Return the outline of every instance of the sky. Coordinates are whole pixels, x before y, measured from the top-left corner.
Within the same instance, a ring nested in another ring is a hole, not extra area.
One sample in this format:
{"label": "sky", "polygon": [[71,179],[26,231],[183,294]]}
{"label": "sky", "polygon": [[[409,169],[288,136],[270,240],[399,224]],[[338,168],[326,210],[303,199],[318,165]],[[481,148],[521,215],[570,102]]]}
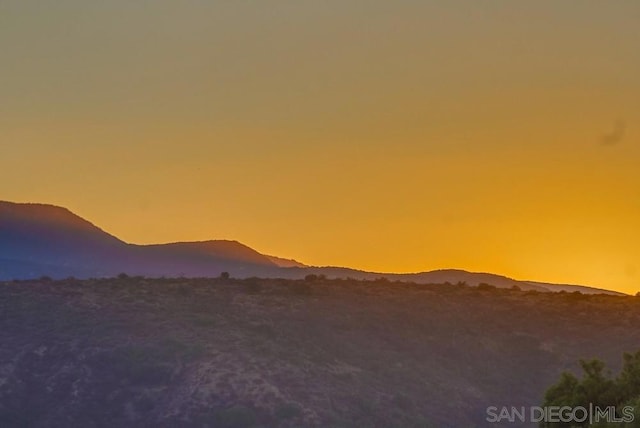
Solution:
{"label": "sky", "polygon": [[73,0],[56,1],[0,0],[0,200],[61,204],[129,243],[147,243],[234,238],[264,253],[293,258],[311,265],[336,265],[383,272],[415,272],[448,267],[496,273],[520,279],[591,285],[635,294],[640,287],[640,1],[490,1],[335,1]]}

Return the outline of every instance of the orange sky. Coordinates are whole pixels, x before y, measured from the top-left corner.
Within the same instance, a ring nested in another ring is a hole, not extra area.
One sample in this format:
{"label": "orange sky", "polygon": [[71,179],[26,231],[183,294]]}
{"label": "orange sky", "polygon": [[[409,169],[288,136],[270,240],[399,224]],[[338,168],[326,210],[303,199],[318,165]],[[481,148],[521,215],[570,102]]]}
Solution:
{"label": "orange sky", "polygon": [[49,2],[0,1],[0,199],[52,203],[65,206],[126,241],[141,243],[220,238],[236,239],[261,251],[317,265],[340,265],[378,271],[408,272],[450,267],[499,273],[521,279],[589,284],[634,293],[640,289],[640,77],[640,3],[633,1],[416,2],[286,1],[269,2],[69,1]]}

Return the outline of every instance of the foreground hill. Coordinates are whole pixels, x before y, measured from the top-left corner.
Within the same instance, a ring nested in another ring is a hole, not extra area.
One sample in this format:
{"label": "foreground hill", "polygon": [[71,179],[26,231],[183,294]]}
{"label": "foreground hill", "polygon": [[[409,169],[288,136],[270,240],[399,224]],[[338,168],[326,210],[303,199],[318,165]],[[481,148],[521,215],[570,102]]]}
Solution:
{"label": "foreground hill", "polygon": [[235,241],[217,240],[149,245],[137,245],[126,243],[62,207],[40,204],[22,204],[0,201],[0,280],[23,279],[33,279],[45,276],[60,279],[69,277],[84,278],[112,277],[122,273],[152,277],[215,277],[226,271],[236,278],[260,277],[273,278],[301,279],[309,275],[319,275],[331,278],[370,280],[381,278],[420,283],[463,283],[470,286],[489,284],[501,288],[515,287],[525,290],[554,292],[563,291],[579,291],[586,294],[623,294],[607,290],[583,286],[550,284],[528,281],[521,281],[489,273],[476,273],[452,269],[408,274],[376,273],[341,267],[312,267],[293,260],[262,254],[247,246]]}
{"label": "foreground hill", "polygon": [[575,369],[578,358],[600,357],[617,372],[622,352],[640,348],[640,298],[572,293],[544,293],[484,287],[334,280],[299,281],[268,279],[123,279],[7,282],[0,285],[0,426],[58,427],[63,426],[104,427],[463,427],[485,426],[486,406],[540,405],[546,388],[556,381],[561,370]]}

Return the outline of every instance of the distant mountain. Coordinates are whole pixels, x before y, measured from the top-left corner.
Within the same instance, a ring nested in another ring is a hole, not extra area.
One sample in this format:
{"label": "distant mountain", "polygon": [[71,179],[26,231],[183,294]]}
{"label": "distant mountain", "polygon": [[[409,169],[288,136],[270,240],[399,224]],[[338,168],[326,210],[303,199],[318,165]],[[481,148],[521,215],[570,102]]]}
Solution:
{"label": "distant mountain", "polygon": [[624,295],[624,293],[603,289],[579,285],[557,284],[517,280],[496,274],[471,272],[455,269],[446,269],[415,273],[375,273],[340,267],[293,267],[279,272],[280,277],[290,279],[300,279],[310,274],[317,275],[325,275],[328,279],[347,278],[362,280],[381,280],[411,282],[426,284],[462,284],[474,287],[483,284],[491,285],[500,288],[508,288],[517,287],[521,290],[526,291],[551,292],[574,292],[578,291],[585,294],[597,294]]}
{"label": "distant mountain", "polygon": [[265,256],[271,261],[277,265],[277,266],[285,268],[296,267],[308,267],[308,266],[304,264],[293,259],[289,259],[273,256]]}
{"label": "distant mountain", "polygon": [[531,281],[520,281],[523,283],[548,289],[549,291],[558,292],[580,292],[584,294],[601,294],[622,295],[626,295],[625,293],[621,293],[599,288],[592,287],[579,285],[563,284],[554,284]]}
{"label": "distant mountain", "polygon": [[132,246],[136,256],[124,271],[147,276],[174,276],[199,277],[218,276],[222,271],[231,272],[238,277],[243,277],[267,275],[273,271],[277,271],[277,267],[269,258],[238,242],[234,241],[219,240],[218,241],[186,242],[138,246]]}
{"label": "distant mountain", "polygon": [[40,204],[20,204],[0,202],[0,267],[0,277],[10,278],[15,277],[29,277],[43,274],[54,275],[65,274],[106,276],[113,273],[113,268],[126,256],[128,245],[124,242],[102,230],[64,208]]}
{"label": "distant mountain", "polygon": [[45,275],[56,278],[70,276],[81,278],[113,276],[123,272],[132,275],[163,276],[218,276],[221,272],[231,270],[239,276],[252,276],[266,273],[278,267],[269,258],[236,241],[212,241],[175,243],[155,245],[133,245],[120,240],[64,208],[49,205],[0,202],[0,279],[34,278]]}
{"label": "distant mountain", "polygon": [[41,204],[24,204],[0,201],[0,280],[37,278],[43,276],[58,278],[73,276],[78,278],[109,277],[122,273],[155,277],[214,277],[225,271],[238,278],[254,277],[300,279],[310,275],[323,275],[329,278],[350,278],[362,280],[374,280],[382,278],[386,280],[436,284],[450,283],[477,286],[484,283],[501,288],[518,287],[522,290],[531,290],[543,292],[570,292],[620,294],[616,292],[577,285],[559,285],[528,281],[521,281],[489,273],[476,273],[452,269],[405,274],[367,272],[343,267],[311,267],[293,260],[262,254],[236,241],[218,240],[147,245],[128,244],[64,208]]}

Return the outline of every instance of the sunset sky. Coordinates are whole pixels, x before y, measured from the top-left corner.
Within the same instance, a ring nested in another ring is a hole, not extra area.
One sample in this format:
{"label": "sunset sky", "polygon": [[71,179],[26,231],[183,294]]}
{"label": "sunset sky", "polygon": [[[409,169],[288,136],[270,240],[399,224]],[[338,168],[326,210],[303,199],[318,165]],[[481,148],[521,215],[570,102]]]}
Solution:
{"label": "sunset sky", "polygon": [[632,293],[640,290],[640,1],[600,1],[322,1],[0,0],[0,200],[61,204],[128,242],[141,243],[234,238],[264,253],[293,258],[312,265],[338,265],[377,271],[409,272],[451,268],[498,273],[520,279],[592,285]]}

